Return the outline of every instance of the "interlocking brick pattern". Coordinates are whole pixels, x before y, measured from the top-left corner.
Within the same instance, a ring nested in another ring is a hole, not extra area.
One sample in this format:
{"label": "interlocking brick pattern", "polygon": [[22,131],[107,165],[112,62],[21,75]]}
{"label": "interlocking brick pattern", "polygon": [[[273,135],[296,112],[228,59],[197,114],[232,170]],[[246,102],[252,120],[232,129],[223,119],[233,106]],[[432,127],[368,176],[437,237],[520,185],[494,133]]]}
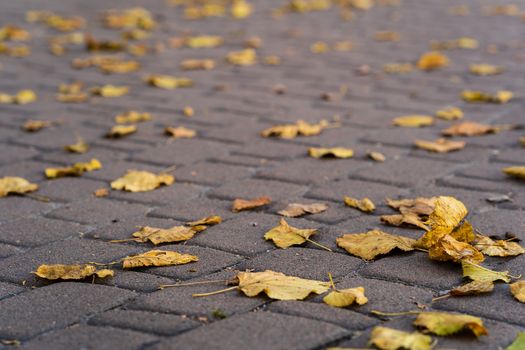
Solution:
{"label": "interlocking brick pattern", "polygon": [[[330,346],[365,347],[372,328],[378,324],[411,331],[411,315],[388,320],[372,315],[371,310],[394,312],[412,310],[422,305],[439,310],[455,310],[483,317],[491,335],[476,340],[465,335],[439,339],[439,346],[448,349],[494,349],[507,346],[525,326],[523,307],[509,294],[507,285],[498,285],[492,295],[440,300],[432,304],[432,299],[462,282],[459,265],[431,262],[422,252],[395,254],[368,263],[349,255],[334,244],[336,236],[375,228],[416,238],[421,231],[383,226],[378,216],[390,212],[383,199],[419,196],[452,195],[463,201],[470,209],[469,220],[483,233],[501,235],[509,230],[525,241],[525,185],[500,173],[504,166],[525,164],[525,153],[518,142],[522,129],[466,139],[467,147],[456,153],[434,154],[413,148],[413,139],[435,139],[450,122],[442,121],[423,129],[395,128],[390,120],[404,114],[430,114],[447,105],[462,107],[468,120],[496,124],[523,124],[525,80],[523,76],[525,25],[520,16],[485,15],[484,7],[513,3],[507,0],[423,0],[378,1],[370,11],[355,11],[353,20],[345,21],[335,9],[273,18],[271,10],[286,3],[282,0],[250,0],[255,12],[245,21],[222,17],[199,20],[185,20],[181,9],[161,0],[103,1],[20,0],[0,2],[0,25],[17,24],[32,32],[32,55],[22,58],[0,56],[0,92],[11,93],[27,88],[39,94],[36,104],[0,106],[0,176],[22,176],[40,185],[38,195],[50,198],[49,203],[30,197],[12,196],[0,199],[0,340],[19,339],[24,349],[320,349]],[[47,38],[58,33],[39,24],[25,23],[25,12],[32,9],[53,10],[65,15],[82,15],[89,21],[86,30],[98,38],[116,38],[118,34],[101,26],[100,12],[112,8],[123,9],[142,5],[152,12],[160,24],[149,44],[190,33],[222,35],[226,45],[211,49],[166,48],[160,52],[134,58],[142,64],[137,73],[105,75],[94,68],[76,70],[69,65],[73,58],[88,56],[83,47],[73,47],[62,57],[53,56],[47,50]],[[115,278],[99,281],[49,283],[31,274],[41,263],[111,262],[150,248],[133,242],[109,243],[112,239],[126,239],[140,225],[168,227],[210,215],[221,215],[224,221],[183,244],[162,247],[199,256],[199,261],[188,265],[123,271],[117,267]],[[232,278],[239,269],[270,269],[305,278],[326,279],[329,271],[342,288],[365,286],[369,304],[340,310],[324,305],[318,296],[303,302],[272,301],[264,297],[248,298],[236,292],[196,299],[190,295],[221,289],[212,284],[158,290],[158,285]],[[264,233],[280,221],[276,213],[291,202],[311,203],[320,201],[330,204],[327,212],[289,221],[293,226],[319,229],[316,239],[336,252],[328,252],[312,245],[281,250],[263,239]],[[429,49],[429,42],[455,39],[462,36],[476,38],[480,44],[477,50],[449,49],[450,65],[437,72],[383,73],[382,65],[393,62],[412,62]],[[159,171],[176,165],[174,185],[143,193],[111,192],[107,198],[97,198],[92,193],[131,169]],[[130,86],[130,94],[116,98],[93,98],[88,103],[66,104],[55,101],[57,85],[79,80],[92,85],[113,84]],[[338,116],[342,125],[315,136],[289,140],[261,138],[260,131],[270,126],[302,119],[313,122]],[[257,56],[280,55],[283,64],[234,67],[223,61],[227,52],[243,49],[245,40],[255,35],[263,39]],[[131,109],[150,112],[154,121],[140,124],[138,133],[115,141],[102,137],[113,124],[113,116]],[[458,93],[464,89],[513,90],[518,97],[506,105],[479,105],[462,102]],[[45,180],[43,169],[96,158],[103,162],[103,168],[80,177]],[[191,77],[196,86],[168,91],[146,86],[142,78],[151,73]],[[357,154],[351,160],[318,160],[306,156],[310,146],[351,146]],[[273,204],[251,212],[231,213],[232,198],[248,198],[270,195]],[[343,206],[343,195],[372,198],[379,206],[372,216]],[[525,275],[525,255],[512,259],[488,259],[486,266]],[[214,58],[218,67],[209,71],[180,71],[179,61],[190,58]],[[468,74],[469,63],[489,63],[505,66],[505,73],[491,78]],[[197,138],[170,140],[162,133],[166,125],[183,126],[197,130]],[[35,133],[25,133],[20,126],[28,119],[61,120],[59,124]],[[351,51],[310,52],[314,42],[353,42]],[[75,141],[78,134],[92,146],[88,154],[68,154],[62,147]],[[373,38],[376,31],[398,31],[401,41],[380,43]],[[365,154],[378,150],[388,158],[383,164],[371,161]],[[450,15],[450,6],[469,6],[469,16]],[[510,202],[490,203],[487,198],[506,194]],[[196,113],[191,119],[182,114],[184,106],[192,106]],[[371,74],[359,74],[358,69],[367,64]],[[342,85],[348,88],[347,94],[338,95]]]}

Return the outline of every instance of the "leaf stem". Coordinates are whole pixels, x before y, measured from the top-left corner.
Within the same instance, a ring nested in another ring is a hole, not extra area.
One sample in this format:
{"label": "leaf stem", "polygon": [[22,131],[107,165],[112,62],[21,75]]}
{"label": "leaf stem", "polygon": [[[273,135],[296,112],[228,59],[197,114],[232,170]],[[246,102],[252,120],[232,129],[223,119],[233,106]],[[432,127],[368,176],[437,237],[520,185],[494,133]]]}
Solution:
{"label": "leaf stem", "polygon": [[220,294],[233,290],[238,289],[238,286],[234,286],[228,288],[212,292],[206,293],[202,293],[192,294],[192,297],[202,297],[209,296],[213,295]]}
{"label": "leaf stem", "polygon": [[307,238],[306,237],[306,241],[307,241],[311,243],[328,251],[333,252],[331,249],[321,244]]}
{"label": "leaf stem", "polygon": [[22,195],[28,197],[42,202],[46,202],[46,203],[51,201],[49,197],[42,196],[31,193],[22,193]]}
{"label": "leaf stem", "polygon": [[335,286],[335,284],[333,280],[332,275],[329,271],[328,273],[329,278],[332,288],[335,290],[337,290]]}

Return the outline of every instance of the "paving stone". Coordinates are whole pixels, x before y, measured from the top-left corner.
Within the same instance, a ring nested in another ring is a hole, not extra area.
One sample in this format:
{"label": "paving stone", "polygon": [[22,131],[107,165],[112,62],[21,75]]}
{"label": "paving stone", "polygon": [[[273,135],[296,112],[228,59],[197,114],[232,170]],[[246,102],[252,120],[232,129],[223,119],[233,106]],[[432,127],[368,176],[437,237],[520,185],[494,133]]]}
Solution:
{"label": "paving stone", "polygon": [[523,240],[525,239],[525,218],[522,210],[507,210],[500,209],[496,210],[489,210],[481,212],[478,214],[469,216],[469,220],[477,230],[486,235],[494,235],[505,236],[505,232],[511,232],[513,233]]}
{"label": "paving stone", "polygon": [[[197,329],[175,338],[166,340],[152,347],[152,349],[174,349],[182,346],[187,349],[201,349],[207,347],[212,347],[218,349],[227,349],[248,347],[252,349],[314,349],[348,334],[349,333],[340,327],[324,322],[310,320],[302,318],[265,312],[256,312],[237,316]],[[303,329],[312,329],[305,333]],[[223,334],[231,334],[225,338]],[[281,339],[286,338],[286,344]]]}
{"label": "paving stone", "polygon": [[274,181],[251,179],[244,180],[227,183],[208,192],[208,196],[216,197],[222,199],[229,199],[233,200],[237,198],[248,199],[264,196],[268,196],[273,200],[278,200],[304,193],[305,187],[297,185]]}
{"label": "paving stone", "polygon": [[[14,296],[0,301],[1,309],[11,317],[0,318],[0,335],[4,338],[13,339],[26,339],[47,331],[67,326],[76,322],[86,315],[103,311],[117,306],[134,297],[135,293],[117,288],[83,283],[66,282],[68,283],[57,283]],[[29,304],[32,308],[26,308]]]}
{"label": "paving stone", "polygon": [[36,156],[39,153],[35,149],[24,147],[17,146],[13,145],[9,145],[1,144],[2,151],[0,157],[0,164],[8,164],[15,161],[18,161]]}
{"label": "paving stone", "polygon": [[111,222],[88,233],[85,235],[96,239],[111,240],[119,240],[131,238],[132,233],[136,232],[140,227],[145,226],[167,228],[184,224],[183,222],[172,220],[155,218],[144,216],[135,216],[123,221]]}
{"label": "paving stone", "polygon": [[137,162],[132,162],[123,160],[121,161],[115,161],[103,164],[102,169],[92,172],[87,173],[83,176],[86,177],[101,180],[109,182],[113,181],[120,177],[125,175],[129,170],[136,170],[147,171],[151,172],[158,173],[165,169],[165,167],[141,163]]}
{"label": "paving stone", "polygon": [[80,178],[62,178],[60,179],[55,179],[51,181],[47,181],[40,185],[38,195],[50,198],[53,201],[66,202],[70,202],[93,198],[95,190],[108,186],[103,182]]}
{"label": "paving stone", "polygon": [[180,316],[146,311],[119,309],[115,309],[107,311],[95,316],[89,320],[89,324],[97,326],[114,327],[129,329],[141,332],[151,333],[166,336],[172,336],[196,327],[201,323]]}
{"label": "paving stone", "polygon": [[0,258],[4,258],[9,256],[17,254],[23,251],[23,249],[22,248],[7,244],[0,243]]}
{"label": "paving stone", "polygon": [[189,165],[176,170],[176,177],[177,181],[180,181],[199,184],[215,185],[239,179],[248,178],[252,173],[251,169],[247,167],[210,162],[203,162]]}
{"label": "paving stone", "polygon": [[3,198],[0,202],[0,221],[9,220],[25,217],[42,213],[47,212],[51,210],[56,207],[56,205],[33,199],[25,197],[10,196],[6,198]]}
{"label": "paving stone", "polygon": [[26,160],[21,162],[11,162],[0,167],[0,177],[9,176],[17,176],[25,178],[29,181],[36,182],[41,182],[45,180],[44,169],[51,166],[53,164],[37,161]]}
{"label": "paving stone", "polygon": [[149,216],[164,218],[170,218],[186,222],[187,221],[193,221],[205,217],[213,215],[218,215],[225,219],[232,217],[235,215],[231,210],[232,202],[205,198],[199,198],[188,201],[180,201],[167,206],[155,209],[148,213]]}
{"label": "paving stone", "polygon": [[204,188],[193,184],[180,183],[176,182],[169,186],[162,186],[154,191],[144,192],[113,191],[110,192],[110,198],[114,198],[130,202],[134,202],[149,205],[163,205],[170,204],[174,202],[190,201],[200,195],[204,190]]}
{"label": "paving stone", "polygon": [[46,334],[32,340],[24,345],[22,349],[41,349],[46,348],[60,350],[65,350],[73,348],[92,349],[108,350],[124,348],[124,346],[128,349],[140,349],[145,345],[156,341],[156,337],[142,333],[110,327],[96,327],[84,325],[73,325],[71,327]]}
{"label": "paving stone", "polygon": [[4,282],[0,282],[0,300],[8,297],[24,292],[26,289],[24,287]]}

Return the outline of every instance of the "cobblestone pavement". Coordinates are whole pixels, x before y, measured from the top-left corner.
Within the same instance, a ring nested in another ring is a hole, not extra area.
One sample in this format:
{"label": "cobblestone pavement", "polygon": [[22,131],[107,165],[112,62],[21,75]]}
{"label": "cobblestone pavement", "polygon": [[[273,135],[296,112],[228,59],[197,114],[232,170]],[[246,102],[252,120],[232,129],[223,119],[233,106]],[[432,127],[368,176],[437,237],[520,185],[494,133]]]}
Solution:
{"label": "cobblestone pavement", "polygon": [[[431,114],[448,105],[462,107],[468,120],[493,124],[523,124],[525,22],[518,16],[485,14],[486,6],[509,2],[473,0],[400,0],[399,7],[382,1],[368,11],[355,10],[352,20],[343,20],[339,8],[272,18],[271,11],[285,1],[251,1],[255,12],[245,21],[226,17],[186,20],[180,7],[168,6],[164,0],[67,1],[53,0],[3,0],[0,5],[0,23],[20,25],[30,31],[32,54],[22,58],[1,56],[0,91],[12,94],[22,89],[32,89],[39,95],[36,103],[0,106],[0,176],[20,176],[39,184],[37,195],[52,199],[48,203],[25,195],[0,198],[0,336],[8,349],[7,340],[20,340],[24,349],[320,349],[332,346],[365,348],[372,328],[379,324],[412,332],[413,316],[379,318],[370,311],[396,312],[413,310],[422,305],[438,310],[455,310],[482,317],[491,335],[476,339],[468,335],[439,338],[438,349],[496,349],[506,347],[525,326],[524,307],[511,297],[507,285],[498,284],[491,295],[444,299],[433,303],[431,299],[461,283],[461,268],[457,264],[432,262],[421,252],[388,255],[368,264],[337,247],[334,240],[343,233],[362,232],[375,227],[416,239],[422,231],[381,225],[379,216],[390,212],[383,199],[452,194],[469,207],[469,220],[483,233],[502,235],[510,231],[525,240],[525,185],[504,176],[500,169],[510,165],[525,165],[525,153],[518,142],[524,131],[515,129],[487,136],[465,138],[468,146],[459,152],[444,154],[431,153],[413,148],[414,139],[435,139],[451,122],[440,120],[426,129],[392,127],[391,119],[406,114]],[[174,48],[167,44],[162,52],[136,57],[142,69],[128,74],[102,74],[95,68],[73,69],[70,60],[88,55],[83,46],[73,46],[62,57],[49,54],[47,39],[58,32],[37,23],[25,23],[26,10],[43,9],[87,18],[86,30],[98,39],[117,38],[117,32],[101,26],[101,10],[144,6],[154,14],[159,24],[149,44],[189,34],[221,35],[226,39],[223,47],[204,49]],[[129,237],[137,225],[168,227],[215,213],[225,220],[185,243],[161,248],[199,255],[200,261],[187,265],[123,271],[117,267],[115,277],[107,280],[48,283],[31,274],[42,263],[110,262],[152,248],[148,244],[106,242]],[[190,294],[221,289],[215,284],[157,290],[160,284],[230,278],[244,269],[269,269],[304,278],[326,280],[329,271],[342,287],[364,286],[370,303],[340,310],[323,304],[319,296],[302,301],[272,301],[264,297],[248,298],[237,291],[205,298],[192,298]],[[264,233],[279,223],[277,212],[290,202],[330,204],[327,212],[288,220],[294,226],[319,229],[317,240],[335,250],[331,253],[310,244],[282,250],[263,240]],[[383,73],[384,63],[414,62],[429,49],[429,42],[449,40],[471,36],[479,41],[479,48],[444,50],[451,62],[446,68],[434,72]],[[99,199],[92,193],[131,169],[158,171],[175,165],[176,183],[150,192],[134,193],[115,191]],[[58,84],[80,80],[89,87],[104,84],[128,85],[130,93],[117,99],[96,97],[85,103],[61,103],[54,100]],[[286,140],[260,137],[260,132],[269,126],[303,120],[314,122],[338,115],[342,125],[315,136]],[[113,116],[131,109],[152,113],[153,120],[139,125],[138,133],[114,141],[103,137],[113,124]],[[103,169],[79,176],[46,181],[43,171],[46,167],[68,165],[95,157],[103,163]],[[518,96],[505,105],[463,103],[458,95],[463,89],[512,90]],[[235,67],[223,61],[228,52],[244,49],[246,40],[255,35],[263,41],[257,53],[262,63],[247,67]],[[192,88],[165,90],[147,86],[142,78],[151,73],[190,77],[195,83]],[[308,157],[307,150],[313,146],[341,146],[354,148],[355,157],[347,160],[321,160]],[[271,196],[273,203],[259,210],[231,213],[232,199]],[[525,275],[525,255],[511,259],[488,259],[486,266]],[[370,198],[379,206],[373,215],[364,214],[341,203],[344,195]],[[180,71],[179,62],[191,58],[214,58],[218,66],[208,71]],[[505,73],[485,78],[468,73],[469,63],[489,63],[505,66]],[[162,132],[168,124],[198,130],[196,138],[169,140]],[[63,122],[35,133],[24,132],[20,126],[29,119],[59,120]],[[63,147],[74,142],[79,134],[92,146],[87,154],[65,153]],[[313,53],[310,46],[320,40],[332,48],[342,41],[352,42],[352,49]],[[398,31],[401,40],[384,42],[374,39],[377,31]],[[387,159],[383,164],[366,158],[369,151],[383,152]],[[470,15],[450,14],[451,6],[468,5]],[[264,56],[277,55],[283,60],[279,65],[264,64]],[[512,201],[491,204],[486,199],[507,194]],[[194,117],[183,116],[184,106],[194,107]]]}

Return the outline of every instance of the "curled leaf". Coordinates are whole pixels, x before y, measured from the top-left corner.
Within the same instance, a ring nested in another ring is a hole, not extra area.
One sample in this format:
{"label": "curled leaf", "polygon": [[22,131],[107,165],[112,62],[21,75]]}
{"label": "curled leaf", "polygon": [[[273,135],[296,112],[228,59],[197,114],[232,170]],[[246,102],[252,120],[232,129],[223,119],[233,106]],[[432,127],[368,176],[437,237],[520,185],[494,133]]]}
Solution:
{"label": "curled leaf", "polygon": [[432,116],[422,115],[409,115],[405,116],[399,117],[393,120],[393,124],[397,126],[406,127],[421,127],[428,126],[433,124],[434,120]]}
{"label": "curled leaf", "polygon": [[424,328],[427,331],[440,336],[445,336],[454,334],[463,330],[469,330],[476,336],[485,335],[489,334],[483,325],[483,322],[480,318],[464,314],[459,314],[443,312],[421,312],[414,322],[415,326]]}
{"label": "curled leaf", "polygon": [[147,252],[139,255],[125,257],[122,262],[123,264],[123,268],[126,269],[139,267],[160,266],[166,266],[179,265],[186,264],[191,262],[198,261],[198,258],[199,257],[187,254],[182,254],[177,252],[171,251],[151,250]]}
{"label": "curled leaf", "polygon": [[340,290],[334,290],[324,297],[323,300],[328,305],[336,307],[346,307],[356,303],[359,305],[365,305],[368,301],[364,293],[364,287],[355,287],[357,288],[352,288]]}
{"label": "curled leaf", "polygon": [[278,212],[280,215],[288,217],[298,217],[307,214],[315,214],[323,212],[328,209],[328,205],[321,203],[304,204],[296,203],[289,203],[286,208]]}
{"label": "curled leaf", "polygon": [[232,210],[234,212],[238,212],[246,210],[249,210],[261,207],[270,203],[271,203],[271,199],[270,198],[266,196],[261,196],[263,197],[260,197],[248,200],[242,199],[236,199],[233,201]]}
{"label": "curled leaf", "polygon": [[345,205],[359,210],[366,213],[372,213],[376,208],[373,202],[368,198],[366,198],[358,199],[346,196],[345,195],[344,200]]}
{"label": "curled leaf", "polygon": [[525,166],[510,166],[512,167],[507,167],[503,169],[503,171],[506,175],[519,179],[525,180]]}
{"label": "curled leaf", "polygon": [[436,113],[436,117],[442,119],[451,121],[452,120],[463,119],[464,115],[463,111],[458,107],[448,107],[437,111]]}
{"label": "curled leaf", "polygon": [[135,133],[137,130],[137,126],[135,125],[114,125],[106,135],[107,138],[121,138],[121,137]]}
{"label": "curled leaf", "polygon": [[514,283],[510,284],[510,290],[513,296],[519,301],[523,303],[525,303],[525,280],[521,280]]}
{"label": "curled leaf", "polygon": [[147,121],[151,120],[152,118],[150,113],[143,112],[143,113],[132,110],[130,110],[122,114],[117,115],[114,119],[117,124],[130,124]]}
{"label": "curled leaf", "polygon": [[438,69],[448,64],[449,64],[449,60],[447,56],[437,51],[432,51],[421,55],[417,63],[417,66],[420,70],[429,71]]}
{"label": "curled leaf", "polygon": [[5,197],[10,194],[22,194],[32,192],[38,189],[38,185],[30,182],[23,178],[19,177],[2,177],[0,180],[0,198]]}
{"label": "curled leaf", "polygon": [[175,139],[178,138],[191,138],[195,137],[197,132],[194,130],[186,128],[181,126],[182,127],[166,127],[165,129],[165,133]]}
{"label": "curled leaf", "polygon": [[460,150],[464,148],[467,142],[461,141],[454,141],[442,138],[440,138],[434,141],[416,140],[415,145],[419,148],[432,152],[443,153],[448,153],[448,152]]}
{"label": "curled leaf", "polygon": [[466,296],[475,295],[492,292],[494,288],[494,284],[490,281],[472,281],[468,283],[455,288],[450,291],[450,295],[455,296]]}
{"label": "curled leaf", "polygon": [[487,282],[494,282],[500,280],[508,284],[511,280],[511,277],[507,271],[494,271],[473,263],[465,260],[463,260],[462,263],[463,276],[469,278],[474,281]]}
{"label": "curled leaf", "polygon": [[160,88],[165,89],[185,88],[193,86],[193,81],[188,78],[180,78],[172,76],[166,75],[151,75],[146,78],[146,82],[150,85]]}
{"label": "curled leaf", "polygon": [[187,225],[191,227],[206,226],[210,226],[214,225],[219,224],[222,222],[222,218],[219,216],[214,215],[212,216],[204,217],[204,218],[194,221],[186,223]]}
{"label": "curled leaf", "polygon": [[174,178],[172,175],[161,173],[158,175],[147,171],[143,171],[129,170],[126,175],[117,179],[111,183],[112,189],[128,191],[133,192],[137,192],[150,191],[155,189],[163,185],[170,185],[174,182]]}
{"label": "curled leaf", "polygon": [[372,330],[370,338],[369,344],[373,345],[379,349],[384,350],[431,350],[433,346],[433,341],[431,337],[417,332],[410,333],[385,327],[377,326]]}
{"label": "curled leaf", "polygon": [[50,280],[55,280],[59,279],[66,280],[80,280],[90,276],[94,275],[100,278],[113,277],[114,273],[112,270],[106,269],[97,270],[97,268],[93,265],[88,264],[78,265],[72,265],[54,264],[48,265],[44,264],[39,266],[35,274],[40,277]]}
{"label": "curled leaf", "polygon": [[336,239],[337,245],[351,254],[359,257],[365,260],[373,260],[376,256],[386,254],[397,248],[403,251],[410,251],[414,250],[415,239],[390,234],[377,230],[373,230],[365,233],[350,234],[346,234]]}
{"label": "curled leaf", "polygon": [[311,157],[316,158],[340,158],[344,159],[353,157],[354,153],[352,149],[341,147],[335,147],[333,148],[309,148],[308,152]]}
{"label": "curled leaf", "polygon": [[81,162],[68,167],[56,168],[46,168],[45,173],[46,177],[51,179],[56,178],[68,176],[81,176],[84,172],[88,172],[100,169],[102,168],[102,164],[96,159],[90,159],[92,161],[83,163]]}
{"label": "curled leaf", "polygon": [[295,245],[299,245],[309,241],[309,237],[316,233],[317,229],[299,229],[295,227],[290,226],[282,217],[279,224],[279,225],[273,228],[269,231],[265,233],[264,238],[267,240],[272,240],[277,247],[285,249],[291,246]]}

